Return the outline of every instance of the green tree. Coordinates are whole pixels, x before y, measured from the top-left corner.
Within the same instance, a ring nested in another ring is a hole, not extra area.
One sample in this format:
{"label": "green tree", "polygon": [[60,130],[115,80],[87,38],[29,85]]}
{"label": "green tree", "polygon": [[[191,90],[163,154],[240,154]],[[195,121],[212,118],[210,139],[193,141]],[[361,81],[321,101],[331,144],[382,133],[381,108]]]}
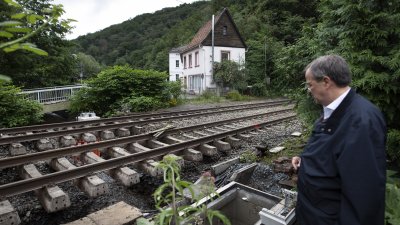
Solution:
{"label": "green tree", "polygon": [[222,87],[228,87],[236,89],[240,89],[242,90],[244,89],[242,88],[247,86],[245,75],[245,71],[244,68],[241,68],[241,65],[233,61],[229,60],[223,60],[225,61],[215,63],[214,66],[214,80],[215,80],[217,84],[222,85]]}
{"label": "green tree", "polygon": [[[0,1],[1,6],[0,11],[1,19],[6,21],[0,23],[0,43],[1,47],[4,51],[0,51],[0,73],[7,74],[12,77],[14,84],[27,87],[39,87],[53,85],[69,84],[73,82],[76,71],[76,60],[74,59],[70,50],[71,44],[63,38],[70,28],[69,24],[72,20],[65,20],[60,18],[64,11],[61,5],[54,5],[50,4],[50,0],[36,0],[32,1],[24,0],[18,0],[17,2],[10,0],[5,0],[6,2]],[[28,50],[26,51],[15,51],[17,50]]]}
{"label": "green tree", "polygon": [[29,100],[25,98],[21,93],[20,89],[12,85],[8,82],[0,81],[0,127],[10,127],[27,125],[38,122],[40,121],[42,116],[41,111],[42,110],[41,106],[38,102]]}

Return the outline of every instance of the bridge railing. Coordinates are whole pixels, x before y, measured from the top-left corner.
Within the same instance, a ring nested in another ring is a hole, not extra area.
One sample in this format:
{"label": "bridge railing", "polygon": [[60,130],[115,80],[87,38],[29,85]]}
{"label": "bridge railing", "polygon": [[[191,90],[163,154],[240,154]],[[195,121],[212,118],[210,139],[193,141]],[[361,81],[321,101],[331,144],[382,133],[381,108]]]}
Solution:
{"label": "bridge railing", "polygon": [[70,97],[74,95],[74,93],[82,88],[83,88],[87,87],[84,85],[67,85],[69,86],[64,86],[48,87],[44,88],[30,89],[22,90],[21,94],[23,94],[29,99],[34,100],[42,104],[50,104],[59,102],[68,101]]}

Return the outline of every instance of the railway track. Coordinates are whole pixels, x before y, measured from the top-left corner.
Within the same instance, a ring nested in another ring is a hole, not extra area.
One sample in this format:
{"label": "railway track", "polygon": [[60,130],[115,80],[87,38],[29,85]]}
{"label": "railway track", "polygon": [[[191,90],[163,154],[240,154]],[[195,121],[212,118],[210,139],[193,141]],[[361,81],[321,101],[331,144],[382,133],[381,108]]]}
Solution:
{"label": "railway track", "polygon": [[[127,186],[133,185],[139,182],[138,170],[157,177],[161,172],[156,167],[159,158],[166,154],[176,154],[188,161],[200,161],[205,157],[212,157],[217,154],[229,154],[230,149],[235,147],[245,140],[251,138],[252,131],[267,132],[262,128],[293,119],[295,116],[289,108],[253,115],[184,127],[161,129],[150,131],[142,134],[132,135],[80,145],[73,145],[61,148],[4,158],[0,159],[0,169],[17,168],[24,179],[0,184],[0,195],[2,199],[31,191],[35,192],[46,211],[51,212],[59,211],[69,207],[70,203],[69,197],[56,185],[68,181],[72,181],[84,192],[93,197],[101,195],[108,191],[107,184],[94,174],[104,170],[112,177]],[[34,165],[39,162],[46,162],[55,172],[42,175]],[[132,122],[121,122],[117,124],[110,124],[111,127],[125,123],[121,128],[132,126]],[[99,131],[97,129],[83,131],[78,129],[75,133]],[[28,133],[29,141],[38,139],[31,139]]]}

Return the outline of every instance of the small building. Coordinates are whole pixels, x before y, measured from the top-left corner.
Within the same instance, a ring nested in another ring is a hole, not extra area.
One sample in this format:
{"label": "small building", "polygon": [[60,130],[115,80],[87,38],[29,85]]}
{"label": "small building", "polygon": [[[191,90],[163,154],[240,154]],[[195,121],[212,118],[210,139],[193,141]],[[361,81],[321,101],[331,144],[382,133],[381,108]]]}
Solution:
{"label": "small building", "polygon": [[[196,94],[200,94],[206,90],[215,89],[216,85],[213,79],[212,70],[212,20],[210,20],[200,28],[189,44],[173,49],[169,52],[169,80],[172,81],[181,80],[183,88],[189,93]],[[221,13],[214,18],[214,62],[220,62],[223,60],[231,60],[243,65],[245,61],[245,53],[247,47],[236,26],[227,8],[224,8]]]}

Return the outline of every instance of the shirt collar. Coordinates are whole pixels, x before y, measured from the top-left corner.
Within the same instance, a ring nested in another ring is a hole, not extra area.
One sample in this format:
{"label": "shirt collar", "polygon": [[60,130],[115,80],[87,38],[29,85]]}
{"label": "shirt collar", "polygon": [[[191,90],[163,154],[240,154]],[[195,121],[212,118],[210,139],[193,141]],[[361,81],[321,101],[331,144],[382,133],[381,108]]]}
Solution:
{"label": "shirt collar", "polygon": [[336,108],[338,107],[343,100],[347,95],[349,92],[351,88],[350,88],[343,93],[331,103],[327,106],[325,106],[323,107],[324,115],[324,120],[328,119]]}

